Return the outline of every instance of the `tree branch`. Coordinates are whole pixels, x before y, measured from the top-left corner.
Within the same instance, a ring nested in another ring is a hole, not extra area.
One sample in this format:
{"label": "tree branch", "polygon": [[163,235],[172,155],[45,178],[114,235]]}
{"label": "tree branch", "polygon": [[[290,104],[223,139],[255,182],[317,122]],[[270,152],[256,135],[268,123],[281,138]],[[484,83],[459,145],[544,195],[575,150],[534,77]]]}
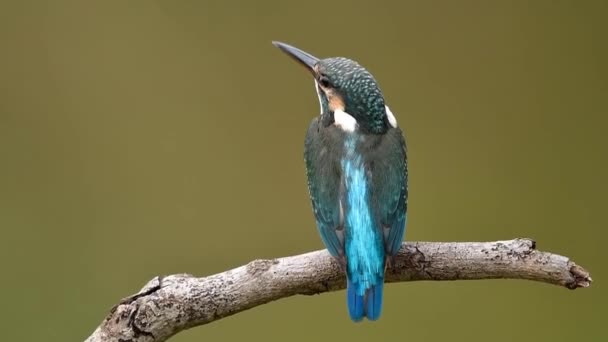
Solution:
{"label": "tree branch", "polygon": [[[338,265],[325,250],[294,256],[268,260],[255,260],[243,266],[211,276],[199,278],[185,274],[154,278],[138,293],[124,299],[114,308],[86,342],[160,342],[185,329],[209,323],[268,302],[298,294],[309,295],[338,290],[345,288],[345,277]],[[404,243],[396,259],[392,269],[387,270],[386,282],[398,282],[422,280],[461,280],[506,278],[533,280],[563,286],[570,289],[590,286],[591,280],[589,273],[566,257],[536,250],[534,241],[526,239],[517,239],[508,241],[461,243],[438,243],[430,242]]]}

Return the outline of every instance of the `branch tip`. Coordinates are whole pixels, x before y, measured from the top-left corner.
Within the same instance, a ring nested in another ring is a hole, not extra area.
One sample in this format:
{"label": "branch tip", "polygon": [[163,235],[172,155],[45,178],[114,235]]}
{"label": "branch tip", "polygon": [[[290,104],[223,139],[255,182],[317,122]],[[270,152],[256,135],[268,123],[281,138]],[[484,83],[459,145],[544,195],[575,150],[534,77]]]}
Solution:
{"label": "branch tip", "polygon": [[592,279],[588,271],[583,268],[572,262],[572,265],[570,269],[570,273],[574,279],[566,286],[571,289],[582,288],[586,288],[591,285]]}

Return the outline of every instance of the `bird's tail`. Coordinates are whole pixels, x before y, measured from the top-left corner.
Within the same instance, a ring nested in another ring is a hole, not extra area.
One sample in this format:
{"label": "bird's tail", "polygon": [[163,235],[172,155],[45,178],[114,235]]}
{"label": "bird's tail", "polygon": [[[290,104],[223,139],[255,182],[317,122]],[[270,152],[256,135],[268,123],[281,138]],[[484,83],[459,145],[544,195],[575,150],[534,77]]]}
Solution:
{"label": "bird's tail", "polygon": [[356,322],[360,321],[365,317],[373,321],[377,320],[381,315],[383,296],[383,288],[384,282],[382,276],[376,284],[366,289],[363,295],[359,295],[358,286],[357,286],[349,281],[347,283],[347,301],[349,314],[352,320]]}

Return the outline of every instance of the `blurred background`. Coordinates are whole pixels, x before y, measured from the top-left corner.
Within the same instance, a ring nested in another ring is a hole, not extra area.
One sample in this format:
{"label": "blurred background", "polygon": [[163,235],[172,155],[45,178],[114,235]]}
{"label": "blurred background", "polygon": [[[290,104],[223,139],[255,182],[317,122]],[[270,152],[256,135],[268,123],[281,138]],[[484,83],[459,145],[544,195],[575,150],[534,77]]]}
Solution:
{"label": "blurred background", "polygon": [[341,55],[356,59],[375,75],[408,140],[410,167],[410,208],[406,239],[426,241],[477,241],[529,237],[537,240],[539,248],[569,256],[590,271],[595,281],[591,288],[574,291],[527,281],[418,282],[387,285],[383,318],[376,323],[352,324],[347,315],[344,292],[284,299],[177,335],[172,341],[260,339],[299,341],[327,340],[480,341],[605,341],[608,297],[604,283],[608,275],[605,254],[608,157],[607,1],[412,1],[307,1],[4,1],[0,3],[0,244],[3,341],[78,341],[87,338],[118,300],[139,290],[152,276],[185,272],[203,276],[230,269],[254,259],[293,255],[323,247],[316,231],[307,192],[302,152],[306,128],[319,109],[310,75],[270,44],[273,39],[287,42],[321,57]]}

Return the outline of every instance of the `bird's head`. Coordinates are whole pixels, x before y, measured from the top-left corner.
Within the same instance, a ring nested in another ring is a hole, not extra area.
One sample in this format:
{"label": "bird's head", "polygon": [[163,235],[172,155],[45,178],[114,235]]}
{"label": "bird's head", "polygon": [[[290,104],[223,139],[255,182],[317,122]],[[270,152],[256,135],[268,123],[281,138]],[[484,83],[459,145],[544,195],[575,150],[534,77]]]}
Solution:
{"label": "bird's head", "polygon": [[341,57],[336,57],[321,59],[315,57],[308,53],[287,44],[279,42],[273,42],[273,44],[305,67],[312,75],[315,81],[315,86],[319,99],[321,110],[321,115],[328,115],[331,120],[341,125],[346,130],[358,129],[365,132],[376,133],[383,133],[391,126],[396,128],[396,123],[392,114],[385,105],[382,93],[374,77],[364,68],[355,61]]}

